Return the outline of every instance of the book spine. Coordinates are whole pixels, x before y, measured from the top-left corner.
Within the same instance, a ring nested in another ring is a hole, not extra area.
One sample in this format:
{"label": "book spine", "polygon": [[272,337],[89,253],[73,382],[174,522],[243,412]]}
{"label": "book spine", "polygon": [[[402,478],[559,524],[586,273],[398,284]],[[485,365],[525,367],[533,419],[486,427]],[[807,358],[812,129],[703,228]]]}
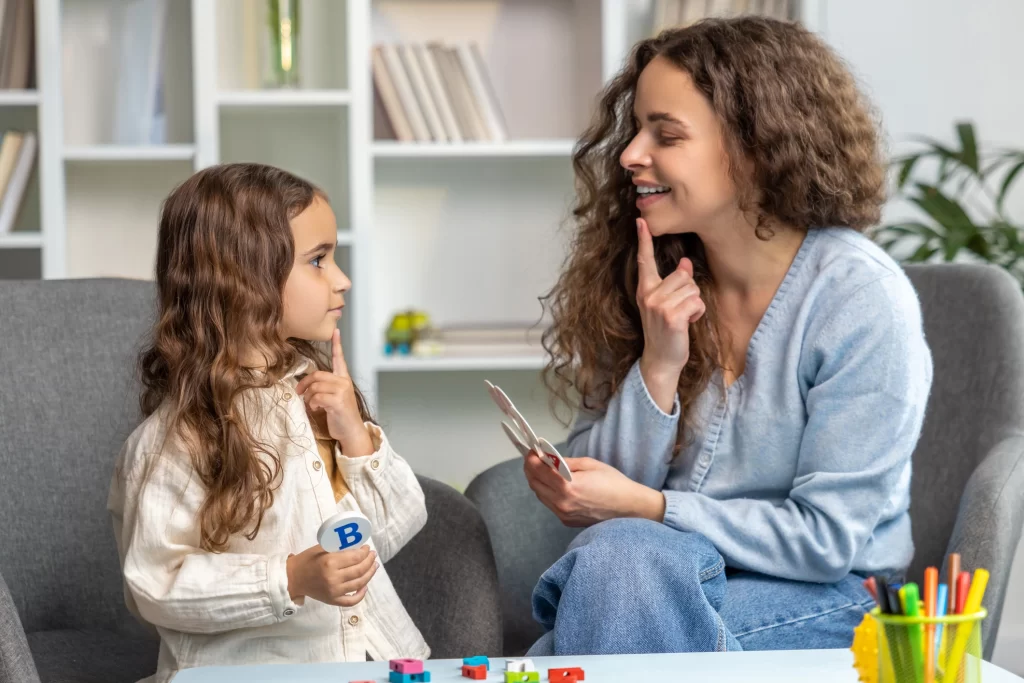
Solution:
{"label": "book spine", "polygon": [[387,68],[382,48],[378,46],[373,49],[371,62],[373,79],[376,93],[379,95],[387,116],[398,140],[402,142],[412,142],[415,138],[410,123],[403,110],[399,96]]}
{"label": "book spine", "polygon": [[423,115],[420,110],[407,75],[404,70],[396,46],[392,45],[382,45],[382,51],[389,75],[394,84],[406,116],[409,121],[415,140],[422,142],[429,142],[431,137]]}
{"label": "book spine", "polygon": [[20,210],[25,191],[32,172],[36,154],[36,137],[33,132],[29,132],[25,135],[10,182],[7,187],[0,202],[0,234],[10,233]]}
{"label": "book spine", "polygon": [[463,141],[448,92],[444,85],[433,53],[425,45],[418,44],[413,47],[419,61],[430,91],[437,106],[439,115],[447,136],[453,143],[459,143]]}
{"label": "book spine", "polygon": [[490,140],[500,142],[506,140],[500,118],[489,100],[488,92],[484,82],[484,75],[480,71],[474,59],[469,42],[461,42],[456,47],[456,53],[467,81],[469,88]]}
{"label": "book spine", "polygon": [[447,142],[448,138],[441,122],[440,116],[428,88],[425,78],[413,49],[411,45],[402,45],[399,49],[402,62],[408,75],[414,93],[422,111],[432,139],[437,142]]}

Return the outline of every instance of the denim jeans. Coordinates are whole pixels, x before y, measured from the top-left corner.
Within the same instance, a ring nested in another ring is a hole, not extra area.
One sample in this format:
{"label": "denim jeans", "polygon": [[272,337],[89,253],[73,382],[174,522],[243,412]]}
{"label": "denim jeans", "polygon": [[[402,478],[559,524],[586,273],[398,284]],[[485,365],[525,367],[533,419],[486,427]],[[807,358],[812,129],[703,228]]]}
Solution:
{"label": "denim jeans", "polygon": [[542,575],[533,593],[533,616],[547,631],[528,651],[531,656],[750,650],[849,648],[854,630],[874,602],[855,573],[832,585],[785,580],[748,572],[726,570],[722,556],[704,536],[645,520],[617,519],[595,525],[578,535],[564,555]]}

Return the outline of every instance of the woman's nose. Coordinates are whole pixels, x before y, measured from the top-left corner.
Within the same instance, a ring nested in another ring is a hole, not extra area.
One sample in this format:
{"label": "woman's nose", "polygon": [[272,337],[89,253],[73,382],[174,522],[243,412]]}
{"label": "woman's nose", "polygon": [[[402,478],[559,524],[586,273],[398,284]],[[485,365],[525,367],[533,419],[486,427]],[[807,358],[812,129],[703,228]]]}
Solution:
{"label": "woman's nose", "polygon": [[650,166],[650,156],[642,134],[638,133],[627,146],[620,155],[620,165],[627,170],[635,172]]}

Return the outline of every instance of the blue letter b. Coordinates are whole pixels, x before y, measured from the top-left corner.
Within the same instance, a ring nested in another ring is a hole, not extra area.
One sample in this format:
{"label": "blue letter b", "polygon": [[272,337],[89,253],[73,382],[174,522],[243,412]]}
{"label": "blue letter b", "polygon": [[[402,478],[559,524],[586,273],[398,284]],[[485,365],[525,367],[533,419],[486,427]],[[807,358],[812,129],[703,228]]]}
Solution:
{"label": "blue letter b", "polygon": [[351,522],[335,529],[339,536],[340,542],[340,550],[344,550],[362,542],[363,536],[359,531],[358,523]]}

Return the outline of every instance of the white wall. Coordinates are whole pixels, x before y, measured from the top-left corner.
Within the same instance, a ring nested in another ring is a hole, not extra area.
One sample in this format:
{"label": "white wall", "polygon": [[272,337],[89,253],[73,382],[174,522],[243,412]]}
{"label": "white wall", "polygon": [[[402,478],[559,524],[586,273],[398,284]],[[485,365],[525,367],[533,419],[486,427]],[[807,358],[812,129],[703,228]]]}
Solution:
{"label": "white wall", "polygon": [[[1020,27],[1024,25],[1024,3],[1019,0],[827,0],[824,33],[847,61],[882,114],[882,121],[895,152],[907,149],[911,136],[925,135],[954,142],[954,122],[963,118],[973,121],[981,145],[1024,147],[1024,79],[1021,75]],[[1023,192],[1016,192],[1012,206],[1018,216],[1024,211]]]}
{"label": "white wall", "polygon": [[[1024,24],[1024,3],[1019,0],[827,0],[825,34],[857,73],[881,113],[893,147],[899,149],[910,135],[924,134],[952,141],[954,120],[965,118],[973,120],[980,142],[1024,148],[1024,79],[1021,75],[1020,29]],[[1019,551],[994,656],[995,663],[1024,676],[1024,552]],[[1024,220],[1024,194],[1019,189],[1010,205],[1012,215]]]}

